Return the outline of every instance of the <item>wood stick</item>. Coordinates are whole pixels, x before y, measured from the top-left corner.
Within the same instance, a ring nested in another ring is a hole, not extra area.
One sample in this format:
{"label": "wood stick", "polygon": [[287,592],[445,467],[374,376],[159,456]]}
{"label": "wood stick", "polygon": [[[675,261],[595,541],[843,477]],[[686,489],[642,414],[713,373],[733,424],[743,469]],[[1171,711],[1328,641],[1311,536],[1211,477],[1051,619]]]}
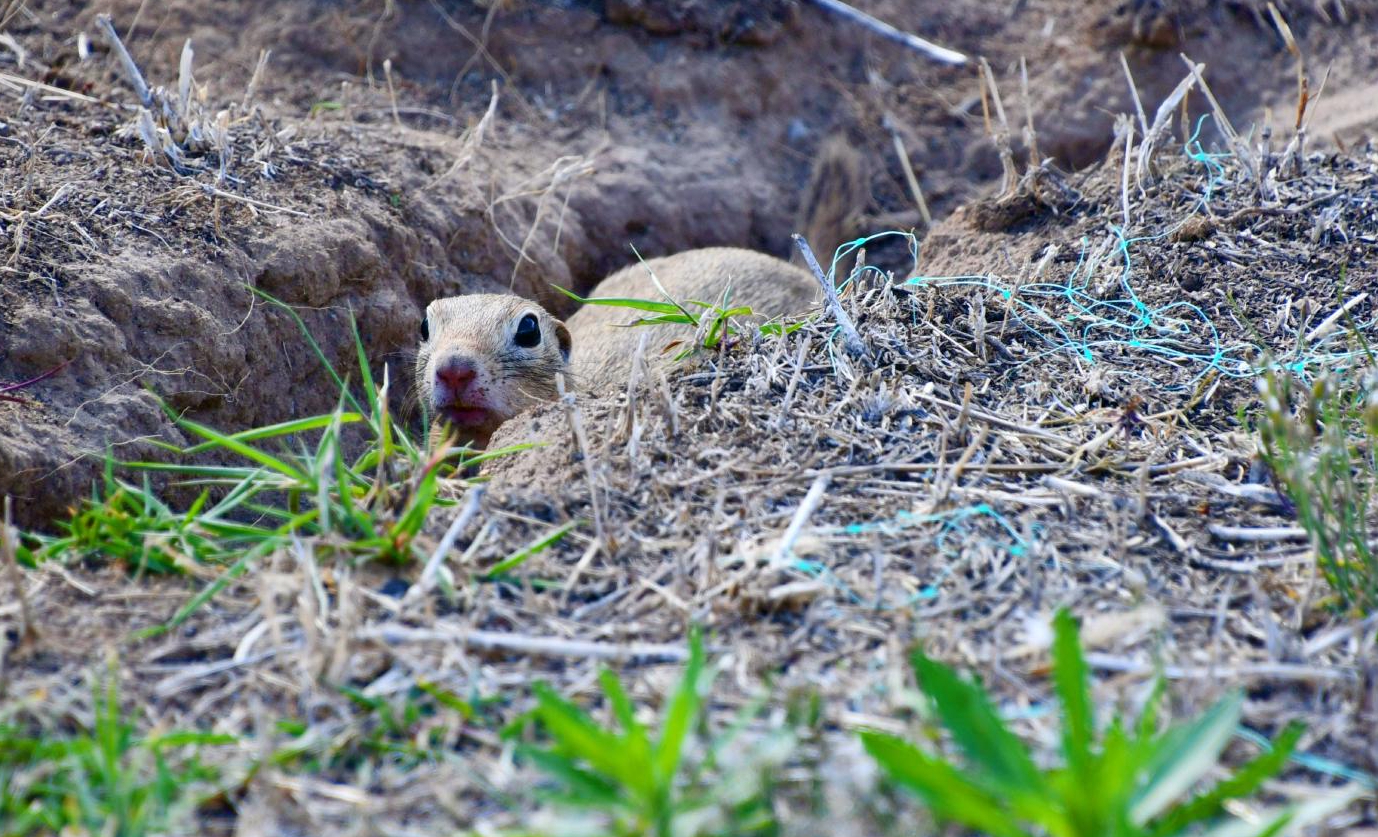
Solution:
{"label": "wood stick", "polygon": [[825,472],[816,477],[796,512],[779,544],[774,556],[774,564],[784,564],[791,554],[792,550],[809,518],[821,503],[825,492],[830,482],[830,476]]}
{"label": "wood stick", "polygon": [[832,282],[821,268],[812,250],[803,236],[796,233],[792,237],[809,267],[822,287],[825,299],[825,306],[837,322],[842,331],[845,345],[850,353],[864,357],[870,357],[870,351],[862,339],[842,305]]}
{"label": "wood stick", "polygon": [[883,37],[897,42],[941,63],[958,66],[966,64],[968,60],[964,54],[938,45],[912,34],[898,29],[839,0],[812,0],[815,4],[824,9],[847,19]]}
{"label": "wood stick", "polygon": [[892,128],[891,132],[893,144],[910,190],[920,215],[926,226],[932,227],[932,218],[915,173],[908,157],[907,150],[898,131]]}
{"label": "wood stick", "polygon": [[355,632],[355,639],[381,641],[391,644],[423,642],[447,642],[474,649],[507,651],[547,657],[574,657],[621,661],[640,660],[647,662],[682,662],[688,659],[688,648],[669,644],[637,643],[622,645],[592,641],[544,637],[463,628],[437,622],[433,628],[415,628],[394,624],[365,628]]}
{"label": "wood stick", "polygon": [[475,517],[486,489],[485,485],[478,485],[469,489],[465,504],[445,532],[438,546],[428,560],[417,582],[407,593],[407,599],[419,598],[433,587],[441,564],[450,551],[459,535]]}
{"label": "wood stick", "polygon": [[1299,527],[1242,527],[1228,526],[1212,523],[1207,526],[1208,531],[1215,537],[1221,540],[1234,542],[1257,543],[1293,540],[1305,540],[1308,536],[1306,530]]}
{"label": "wood stick", "polygon": [[[1213,679],[1228,681],[1250,678],[1311,682],[1345,680],[1357,682],[1359,675],[1354,669],[1340,666],[1318,666],[1277,662],[1262,662],[1242,665],[1188,667],[1168,665],[1161,668],[1161,674],[1170,679]],[[1099,670],[1142,675],[1157,673],[1159,669],[1155,664],[1099,653],[1092,652],[1085,655],[1087,664]]]}
{"label": "wood stick", "polygon": [[5,72],[0,72],[0,81],[6,82],[16,86],[33,88],[57,96],[90,103],[103,104],[99,99],[80,93],[22,77]]}
{"label": "wood stick", "polygon": [[106,14],[99,14],[96,19],[97,25],[105,35],[121,64],[142,105],[151,109],[153,105],[152,93],[132,57],[114,29],[110,15]]}
{"label": "wood stick", "polygon": [[12,523],[12,504],[10,496],[6,495],[3,499],[3,517],[0,517],[0,559],[19,606],[20,625],[19,634],[21,644],[27,644],[37,637],[27,596],[24,589],[23,576],[18,563],[18,558]]}
{"label": "wood stick", "polygon": [[1368,292],[1361,292],[1350,300],[1306,334],[1305,341],[1310,343],[1329,334],[1333,329],[1336,323],[1353,308],[1369,297]]}

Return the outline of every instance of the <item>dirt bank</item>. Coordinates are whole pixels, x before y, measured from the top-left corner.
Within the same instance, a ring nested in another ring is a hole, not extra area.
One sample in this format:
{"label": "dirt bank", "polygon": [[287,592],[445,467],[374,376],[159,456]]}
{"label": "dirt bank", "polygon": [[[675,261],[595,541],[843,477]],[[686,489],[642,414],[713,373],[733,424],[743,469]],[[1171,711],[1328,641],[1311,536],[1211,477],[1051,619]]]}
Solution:
{"label": "dirt bank", "polygon": [[[892,141],[898,136],[939,218],[1001,176],[971,68],[943,67],[798,2],[683,5],[645,2],[496,4],[487,11],[462,3],[396,4],[129,2],[84,7],[30,2],[5,27],[22,50],[2,53],[2,70],[52,87],[5,83],[0,246],[7,254],[0,283],[0,382],[17,383],[57,370],[0,405],[0,492],[14,494],[21,523],[41,526],[88,490],[106,449],[125,460],[159,455],[152,440],[179,440],[153,395],[200,421],[231,430],[329,409],[339,394],[289,316],[253,295],[255,287],[295,307],[331,362],[347,371],[352,357],[347,315],[352,310],[376,373],[403,374],[422,305],[437,295],[505,286],[567,311],[547,282],[583,289],[629,258],[630,244],[647,256],[708,244],[739,244],[784,254],[810,156],[824,135],[842,131],[870,153],[874,224],[921,225]],[[1098,159],[1110,140],[1111,113],[1133,110],[1116,56],[1123,50],[1148,108],[1184,73],[1178,51],[1206,60],[1214,92],[1241,124],[1291,95],[1291,62],[1276,33],[1250,4],[1019,3],[1007,8],[974,1],[949,4],[915,18],[901,2],[861,5],[952,48],[991,58],[1013,123],[1025,121],[1018,60],[1026,58],[1039,151],[1070,168]],[[109,11],[150,83],[175,87],[183,42],[192,38],[199,98],[229,118],[232,151],[223,179],[211,154],[180,175],[145,151],[128,107],[136,100],[94,25],[97,11]],[[1299,9],[1292,22],[1313,63],[1335,60],[1334,90],[1371,68],[1374,52],[1352,23]],[[1356,136],[1366,123],[1351,119],[1336,130]]]}

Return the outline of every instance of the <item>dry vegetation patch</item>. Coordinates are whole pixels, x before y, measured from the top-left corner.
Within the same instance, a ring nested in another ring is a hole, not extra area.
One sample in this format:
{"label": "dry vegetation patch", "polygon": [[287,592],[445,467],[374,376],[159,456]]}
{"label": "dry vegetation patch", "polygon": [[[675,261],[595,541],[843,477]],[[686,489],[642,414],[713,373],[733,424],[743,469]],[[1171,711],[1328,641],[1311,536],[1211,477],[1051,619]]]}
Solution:
{"label": "dry vegetation patch", "polygon": [[[1226,79],[1293,64],[1259,3],[1166,4],[1017,4],[1008,15],[982,2],[935,11],[932,28],[966,50],[983,30],[1002,33],[984,83],[862,50],[790,4],[699,6],[532,4],[465,9],[370,3],[326,18],[317,41],[296,9],[281,22],[299,84],[254,76],[255,60],[225,59],[235,90],[175,84],[175,49],[139,59],[210,139],[184,160],[138,126],[141,100],[103,69],[39,50],[51,88],[21,83],[4,118],[0,256],[0,423],[0,493],[16,493],[26,534],[4,527],[0,565],[0,733],[53,756],[12,774],[0,756],[0,803],[12,780],[89,778],[70,798],[169,807],[186,827],[223,834],[444,833],[457,828],[554,830],[563,823],[530,792],[593,779],[560,768],[529,718],[557,727],[567,698],[627,732],[671,726],[682,670],[716,669],[685,747],[686,770],[655,786],[705,803],[701,833],[916,833],[932,825],[860,749],[858,729],[939,740],[908,663],[909,650],[980,675],[1002,717],[1042,758],[1059,746],[1050,620],[1060,607],[1077,614],[1096,705],[1143,707],[1159,674],[1169,682],[1167,715],[1188,719],[1240,688],[1240,724],[1224,760],[1239,765],[1296,720],[1307,728],[1269,799],[1310,798],[1339,785],[1373,788],[1378,772],[1376,622],[1328,584],[1325,550],[1347,562],[1372,542],[1372,344],[1378,307],[1378,157],[1369,145],[1317,153],[1291,134],[1237,136],[1196,85],[1179,118],[1180,45],[1230,45]],[[765,334],[743,327],[664,377],[637,363],[625,392],[604,399],[574,395],[505,426],[493,444],[538,443],[486,461],[484,478],[463,478],[407,426],[400,370],[424,301],[444,293],[509,287],[563,306],[542,280],[585,290],[633,239],[647,254],[707,243],[781,249],[806,145],[836,117],[870,145],[877,219],[917,226],[921,178],[939,220],[921,235],[886,231],[843,247],[832,268],[862,349],[851,352],[826,306]],[[1298,515],[1297,474],[1355,463],[1348,518]],[[1351,17],[1285,6],[1309,48],[1336,50]],[[1161,126],[1120,75],[1090,70],[1125,47],[1148,108],[1169,99]],[[851,115],[795,76],[823,64]],[[94,481],[98,495],[67,534],[51,531]],[[55,28],[32,15],[23,34],[66,56]],[[1332,820],[1337,829],[1374,825],[1371,798]],[[1303,396],[1258,399],[1262,370]],[[462,30],[475,49],[462,60],[437,48]],[[1258,423],[1294,449],[1259,453]],[[140,470],[102,469],[104,444]],[[1226,109],[1258,92],[1227,82]],[[1045,62],[1018,63],[1026,45],[1043,44]],[[1066,124],[1030,129],[1042,107]],[[179,35],[196,27],[171,11],[164,22]],[[702,628],[708,665],[686,638]],[[332,74],[349,65],[353,93]]]}

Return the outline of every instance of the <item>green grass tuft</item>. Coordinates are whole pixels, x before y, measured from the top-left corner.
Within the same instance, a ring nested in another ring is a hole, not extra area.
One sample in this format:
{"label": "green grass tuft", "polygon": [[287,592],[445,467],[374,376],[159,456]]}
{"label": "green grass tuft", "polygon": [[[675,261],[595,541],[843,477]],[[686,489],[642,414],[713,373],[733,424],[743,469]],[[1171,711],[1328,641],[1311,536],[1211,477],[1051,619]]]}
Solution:
{"label": "green grass tuft", "polygon": [[1259,380],[1262,406],[1255,421],[1260,439],[1260,454],[1295,509],[1298,524],[1307,531],[1319,566],[1346,607],[1367,614],[1378,610],[1378,554],[1372,528],[1378,479],[1378,370],[1371,370],[1365,378],[1342,380],[1327,375],[1310,387],[1300,387],[1288,375],[1271,368]]}
{"label": "green grass tuft", "polygon": [[1158,707],[1163,691],[1160,683],[1137,722],[1131,724],[1117,717],[1099,734],[1093,715],[1088,673],[1073,617],[1061,610],[1055,619],[1054,685],[1063,713],[1062,764],[1052,768],[1039,768],[1027,747],[1010,731],[979,684],[963,679],[950,669],[916,652],[914,664],[922,690],[963,757],[961,763],[929,752],[898,737],[880,732],[862,732],[864,747],[893,781],[915,793],[937,817],[998,837],[1166,837],[1190,833],[1271,836],[1324,818],[1357,798],[1357,793],[1327,798],[1325,804],[1272,811],[1251,825],[1226,816],[1226,801],[1249,796],[1285,766],[1303,731],[1300,725],[1288,725],[1266,751],[1217,784],[1202,786],[1239,724],[1243,695],[1233,692],[1194,721],[1158,731]]}
{"label": "green grass tuft", "polygon": [[[155,633],[173,628],[261,558],[288,547],[295,538],[316,538],[319,556],[402,565],[424,557],[417,537],[434,509],[454,503],[438,494],[440,478],[526,446],[480,452],[440,444],[436,449],[410,436],[389,413],[389,380],[374,381],[356,325],[350,317],[363,391],[357,395],[329,362],[294,310],[259,292],[291,315],[341,391],[335,411],[229,434],[182,416],[163,405],[170,419],[196,441],[184,448],[163,444],[175,461],[116,461],[107,454],[103,482],[54,536],[27,534],[21,540],[20,560],[31,566],[46,560],[96,559],[118,562],[137,572],[180,573],[204,565],[221,568],[220,575]],[[177,512],[149,486],[152,473],[201,491],[188,509]],[[144,474],[137,484],[115,476],[122,471]]]}
{"label": "green grass tuft", "polygon": [[793,749],[788,740],[770,756],[764,746],[756,759],[746,758],[734,769],[727,766],[729,748],[742,749],[736,741],[740,725],[708,742],[703,755],[698,757],[699,729],[704,723],[703,704],[715,671],[706,665],[699,632],[690,633],[690,657],[679,682],[654,728],[637,719],[637,710],[614,672],[604,669],[599,680],[615,727],[599,724],[592,715],[542,684],[535,685],[536,708],[507,730],[511,736],[533,725],[550,740],[545,746],[521,743],[516,751],[556,784],[543,798],[567,813],[563,821],[574,823],[582,813],[600,833],[623,836],[775,835],[780,832],[771,801],[772,775],[780,751]]}
{"label": "green grass tuft", "polygon": [[199,760],[202,747],[238,743],[234,737],[181,730],[140,738],[121,710],[113,667],[103,688],[96,686],[94,725],[71,733],[39,731],[9,720],[0,723],[0,837],[24,837],[28,835],[81,833],[129,837],[169,833],[175,824],[187,825],[201,802],[214,796],[220,773]]}

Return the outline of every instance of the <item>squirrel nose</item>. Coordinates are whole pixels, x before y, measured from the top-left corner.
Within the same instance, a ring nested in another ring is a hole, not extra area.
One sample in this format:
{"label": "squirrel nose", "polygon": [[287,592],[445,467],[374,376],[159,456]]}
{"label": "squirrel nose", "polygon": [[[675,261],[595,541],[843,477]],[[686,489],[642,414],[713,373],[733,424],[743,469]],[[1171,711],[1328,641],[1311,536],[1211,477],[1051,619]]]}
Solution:
{"label": "squirrel nose", "polygon": [[477,370],[473,361],[463,357],[452,356],[443,360],[436,368],[435,377],[438,382],[444,384],[451,392],[456,394],[462,392],[465,387],[475,379]]}

